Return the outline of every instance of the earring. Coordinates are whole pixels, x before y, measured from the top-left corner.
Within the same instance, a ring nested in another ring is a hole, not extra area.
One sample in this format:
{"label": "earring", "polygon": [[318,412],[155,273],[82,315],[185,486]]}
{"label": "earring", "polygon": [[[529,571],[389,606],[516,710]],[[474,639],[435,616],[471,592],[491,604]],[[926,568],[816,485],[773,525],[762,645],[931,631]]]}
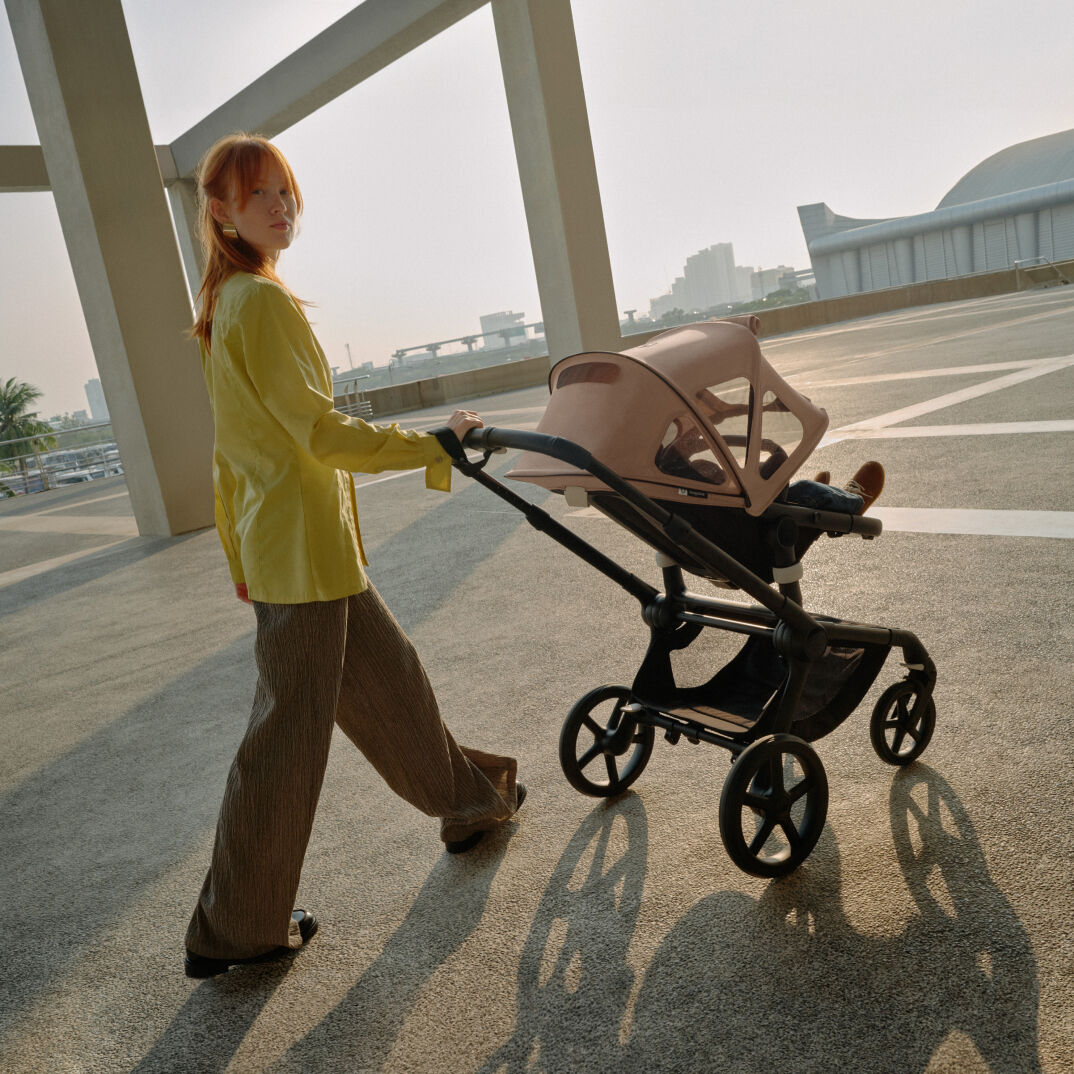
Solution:
{"label": "earring", "polygon": [[228,224],[221,223],[221,229],[224,236],[229,239],[236,239],[239,237],[236,227],[231,223],[226,223]]}

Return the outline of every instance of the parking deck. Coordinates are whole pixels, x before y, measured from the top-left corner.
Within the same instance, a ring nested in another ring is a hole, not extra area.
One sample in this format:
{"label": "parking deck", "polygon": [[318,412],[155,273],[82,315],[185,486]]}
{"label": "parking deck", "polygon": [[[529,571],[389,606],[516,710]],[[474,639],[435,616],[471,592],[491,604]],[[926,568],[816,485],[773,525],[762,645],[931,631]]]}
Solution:
{"label": "parking deck", "polygon": [[[817,849],[791,878],[770,883],[743,875],[723,853],[715,813],[728,755],[708,747],[661,741],[636,787],[608,803],[578,795],[559,773],[556,739],[567,708],[591,687],[631,681],[648,637],[633,599],[527,525],[523,517],[458,474],[450,497],[429,492],[415,473],[360,478],[359,509],[373,579],[420,650],[457,738],[515,753],[531,793],[517,821],[460,859],[442,853],[435,823],[398,803],[342,735],[334,745],[297,904],[317,911],[322,931],[291,963],[241,968],[202,984],[182,977],[182,935],[204,874],[224,779],[253,695],[253,614],[233,598],[223,555],[211,530],[170,539],[137,537],[122,476],[0,502],[0,731],[7,746],[0,767],[0,900],[7,914],[0,996],[0,1064],[6,1072],[520,1072],[644,1071],[1067,1072],[1074,1068],[1074,823],[1074,750],[1071,746],[1074,554],[1074,288],[1057,288],[887,314],[761,341],[776,369],[830,413],[830,430],[809,464],[841,483],[868,457],[887,467],[880,540],[822,539],[807,556],[803,590],[811,610],[915,630],[938,665],[936,736],[920,762],[899,772],[879,762],[868,743],[871,700],[902,671],[888,666],[859,712],[817,745],[831,785],[828,822]],[[647,548],[601,516],[549,498],[550,510],[636,572],[658,579]],[[490,424],[533,429],[547,393],[532,388],[472,403]],[[723,634],[688,657],[700,677],[734,650]],[[430,428],[448,416],[442,411],[406,414],[404,424]]]}

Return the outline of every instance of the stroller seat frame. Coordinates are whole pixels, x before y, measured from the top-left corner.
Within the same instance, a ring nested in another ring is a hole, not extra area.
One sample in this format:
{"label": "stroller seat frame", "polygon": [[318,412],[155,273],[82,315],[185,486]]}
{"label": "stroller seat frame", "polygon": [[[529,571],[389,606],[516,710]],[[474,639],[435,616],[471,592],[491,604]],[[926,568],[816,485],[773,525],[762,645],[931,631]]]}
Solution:
{"label": "stroller seat frame", "polygon": [[[457,468],[523,513],[529,522],[636,597],[651,633],[648,647],[632,686],[603,686],[589,692],[569,711],[560,735],[559,754],[565,777],[580,792],[604,798],[621,793],[643,773],[659,728],[669,742],[711,743],[729,751],[733,763],[720,796],[720,834],[733,863],[750,874],[774,878],[791,872],[809,855],[825,823],[828,800],[827,776],[812,743],[838,726],[860,704],[893,647],[901,649],[908,676],[883,691],[870,720],[870,737],[876,753],[888,764],[908,765],[926,749],[935,724],[934,688],[937,669],[913,632],[810,614],[802,605],[799,562],[802,549],[823,531],[832,536],[854,533],[868,540],[882,532],[877,519],[774,502],[754,521],[769,553],[774,586],[704,535],[684,517],[646,495],[569,439],[536,432],[485,427],[468,432],[464,446],[484,453],[472,460],[450,429],[433,430]],[[588,501],[654,547],[662,569],[663,591],[638,577],[484,471],[492,453],[510,449],[539,452],[595,477],[608,491],[587,493]],[[685,688],[676,684],[670,656],[693,642],[708,627],[745,635],[745,648],[705,684]],[[697,594],[686,588],[683,567],[752,597],[752,605]]]}

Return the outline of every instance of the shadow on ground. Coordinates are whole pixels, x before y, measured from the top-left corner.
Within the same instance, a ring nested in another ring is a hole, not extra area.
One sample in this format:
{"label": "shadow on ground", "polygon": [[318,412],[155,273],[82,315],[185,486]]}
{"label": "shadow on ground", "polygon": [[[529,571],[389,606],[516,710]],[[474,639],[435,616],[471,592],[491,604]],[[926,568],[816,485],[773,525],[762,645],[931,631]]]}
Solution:
{"label": "shadow on ground", "polygon": [[[859,934],[843,912],[838,846],[829,826],[809,862],[789,879],[770,883],[758,900],[740,892],[715,892],[696,903],[668,932],[646,970],[633,1010],[626,1009],[634,975],[625,958],[640,903],[646,856],[646,824],[636,798],[594,811],[570,841],[538,910],[519,968],[519,1017],[514,1034],[482,1067],[482,1074],[595,1070],[680,1071],[688,1070],[923,1071],[951,1030],[968,1036],[993,1074],[1038,1072],[1038,981],[1029,937],[1008,902],[992,882],[971,821],[947,782],[930,768],[919,764],[893,778],[889,807],[898,860],[917,909],[900,936],[878,938]],[[610,825],[618,814],[627,820],[628,848],[612,863],[604,859]],[[571,882],[584,855],[593,852],[592,865],[579,889]]]}

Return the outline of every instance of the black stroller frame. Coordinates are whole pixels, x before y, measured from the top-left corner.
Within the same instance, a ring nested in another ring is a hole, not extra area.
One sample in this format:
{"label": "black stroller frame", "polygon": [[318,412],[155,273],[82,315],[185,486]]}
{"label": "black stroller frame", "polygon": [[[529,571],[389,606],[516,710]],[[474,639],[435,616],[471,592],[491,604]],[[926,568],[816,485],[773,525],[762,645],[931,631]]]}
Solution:
{"label": "black stroller frame", "polygon": [[[464,446],[484,453],[472,460],[449,429],[434,430],[456,468],[523,513],[529,522],[636,597],[651,633],[648,648],[632,686],[601,686],[582,697],[569,712],[560,734],[559,755],[565,777],[580,792],[604,798],[621,793],[638,778],[650,758],[657,728],[669,742],[712,743],[730,752],[733,763],[719,798],[719,827],[729,857],[744,872],[763,877],[785,876],[805,860],[817,842],[827,814],[829,783],[812,743],[835,728],[858,706],[894,646],[901,649],[908,676],[884,690],[869,721],[872,745],[880,758],[892,765],[908,765],[926,749],[935,726],[935,666],[918,638],[910,632],[811,614],[802,607],[800,558],[803,549],[824,531],[832,536],[855,533],[868,540],[882,532],[878,519],[775,502],[750,523],[756,527],[751,536],[765,545],[775,587],[696,529],[687,518],[646,495],[571,440],[536,432],[487,427],[469,431]],[[538,452],[598,478],[611,492],[589,492],[589,501],[658,550],[664,592],[629,571],[484,471],[492,454],[510,449]],[[696,639],[707,626],[747,636],[744,648],[705,685],[678,687],[670,657]],[[750,606],[688,591],[682,567],[700,566],[758,602]]]}

